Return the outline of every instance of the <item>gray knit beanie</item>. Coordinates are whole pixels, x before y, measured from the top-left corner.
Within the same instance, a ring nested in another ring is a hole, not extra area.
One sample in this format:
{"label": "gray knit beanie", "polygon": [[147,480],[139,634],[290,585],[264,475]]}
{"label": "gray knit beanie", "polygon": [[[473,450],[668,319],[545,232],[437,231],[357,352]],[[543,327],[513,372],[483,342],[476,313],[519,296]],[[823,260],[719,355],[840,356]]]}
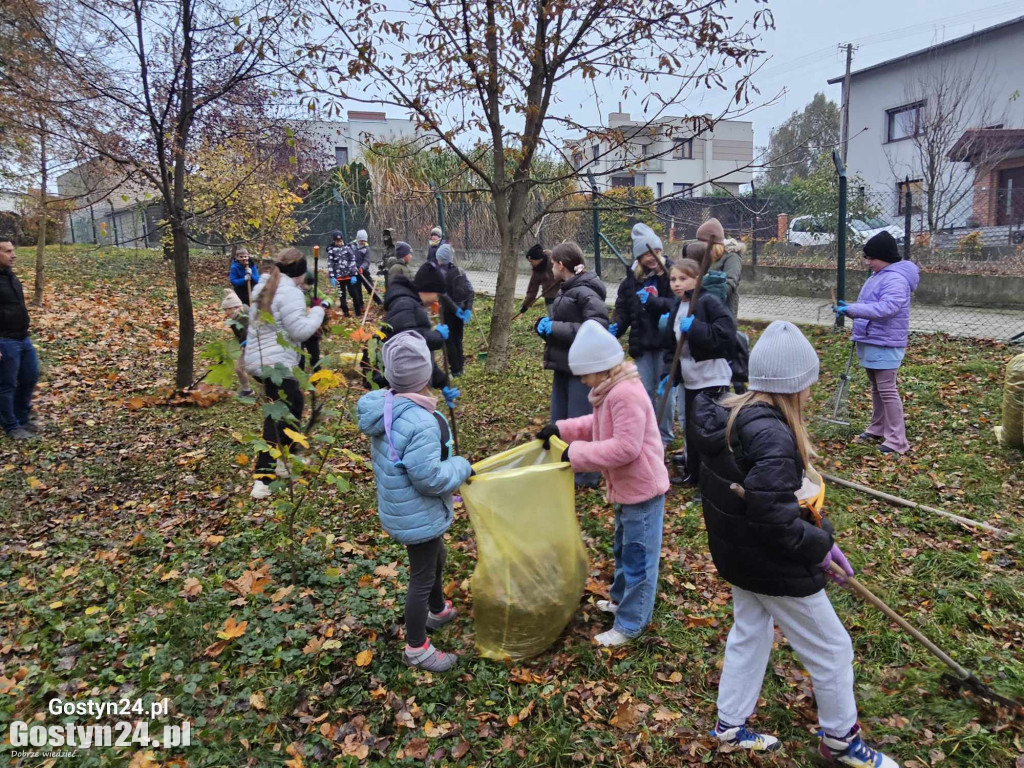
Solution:
{"label": "gray knit beanie", "polygon": [[767,328],[755,344],[749,355],[749,379],[748,386],[750,390],[772,393],[798,393],[809,387],[819,378],[819,359],[813,347],[797,326],[787,321],[774,321]]}
{"label": "gray knit beanie", "polygon": [[438,262],[441,263],[454,263],[454,252],[450,244],[446,243],[442,243],[438,248],[435,255]]}
{"label": "gray knit beanie", "polygon": [[384,344],[382,352],[384,367],[384,374],[393,391],[400,393],[416,393],[424,389],[430,381],[433,369],[431,354],[423,337],[414,331],[405,331],[397,334]]}
{"label": "gray knit beanie", "polygon": [[649,225],[639,222],[633,226],[631,231],[632,247],[632,252],[634,259],[638,259],[648,252],[648,246],[653,251],[663,250],[663,245],[662,241]]}

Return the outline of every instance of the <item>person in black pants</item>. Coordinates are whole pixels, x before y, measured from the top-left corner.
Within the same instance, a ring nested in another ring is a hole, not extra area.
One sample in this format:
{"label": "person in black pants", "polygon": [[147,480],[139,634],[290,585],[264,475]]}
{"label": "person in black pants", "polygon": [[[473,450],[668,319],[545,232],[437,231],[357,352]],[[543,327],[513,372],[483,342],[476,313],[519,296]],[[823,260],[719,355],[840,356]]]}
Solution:
{"label": "person in black pants", "polygon": [[[294,422],[288,419],[277,420],[269,415],[265,417],[261,436],[267,444],[281,448],[293,446],[293,441],[285,432],[286,428],[295,431],[301,431],[301,422],[304,406],[304,396],[297,380],[289,377],[284,379],[280,386],[268,379],[258,379],[264,388],[265,395],[272,402],[280,401],[286,404]],[[258,454],[255,469],[255,476],[280,474],[284,472],[276,472],[275,460],[268,451],[262,451]]]}
{"label": "person in black pants", "polygon": [[364,306],[359,271],[357,265],[357,255],[352,245],[345,245],[342,232],[338,231],[334,233],[333,244],[327,248],[328,264],[328,272],[332,286],[338,289],[342,312],[345,317],[350,316],[347,296],[351,296],[353,304],[353,310],[358,318],[362,313]]}
{"label": "person in black pants", "polygon": [[436,252],[438,267],[445,281],[445,291],[441,299],[444,321],[450,330],[445,346],[449,361],[451,376],[460,377],[464,369],[464,352],[463,348],[464,328],[471,321],[474,298],[474,289],[464,270],[454,264],[454,253],[450,244],[444,242]]}

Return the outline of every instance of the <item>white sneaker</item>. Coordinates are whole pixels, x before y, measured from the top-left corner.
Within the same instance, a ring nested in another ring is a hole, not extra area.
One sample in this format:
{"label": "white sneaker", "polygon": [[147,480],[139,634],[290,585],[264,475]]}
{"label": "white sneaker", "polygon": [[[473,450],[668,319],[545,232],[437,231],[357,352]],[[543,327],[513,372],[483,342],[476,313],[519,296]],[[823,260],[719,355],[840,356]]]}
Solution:
{"label": "white sneaker", "polygon": [[613,647],[622,645],[628,643],[632,638],[626,636],[617,630],[613,628],[605,632],[599,634],[593,639],[597,644],[604,647]]}
{"label": "white sneaker", "polygon": [[252,489],[249,497],[255,500],[260,500],[268,498],[272,493],[270,486],[262,480],[256,480],[253,485]]}
{"label": "white sneaker", "polygon": [[616,614],[620,605],[610,600],[598,600],[596,603],[597,608],[602,611],[612,614]]}
{"label": "white sneaker", "polygon": [[733,727],[724,727],[720,721],[711,732],[712,736],[718,739],[722,743],[756,752],[774,751],[780,747],[777,737],[748,730],[745,725]]}
{"label": "white sneaker", "polygon": [[280,478],[285,479],[290,478],[290,471],[283,458],[278,458],[275,467],[275,475]]}

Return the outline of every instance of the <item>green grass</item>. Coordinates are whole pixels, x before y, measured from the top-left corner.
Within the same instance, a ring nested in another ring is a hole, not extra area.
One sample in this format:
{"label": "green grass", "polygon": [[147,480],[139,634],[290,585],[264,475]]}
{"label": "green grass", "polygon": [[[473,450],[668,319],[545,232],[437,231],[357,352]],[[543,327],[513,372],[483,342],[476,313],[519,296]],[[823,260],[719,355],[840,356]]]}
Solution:
{"label": "green grass", "polygon": [[[596,649],[589,638],[607,625],[587,594],[571,625],[549,651],[522,665],[484,661],[474,653],[469,580],[476,556],[471,527],[461,513],[450,533],[447,578],[462,617],[437,637],[438,645],[463,655],[458,674],[434,676],[405,669],[400,660],[400,625],[406,572],[404,551],[379,530],[372,474],[357,460],[369,447],[345,415],[354,396],[333,394],[334,416],[320,430],[354,455],[333,451],[328,468],[351,476],[349,491],[318,485],[300,518],[298,555],[289,563],[283,522],[269,505],[248,502],[249,472],[236,459],[260,423],[258,408],[228,399],[209,407],[126,407],[130,398],[151,396],[173,380],[175,321],[171,268],[154,255],[71,249],[49,257],[52,296],[44,310],[31,313],[45,372],[38,407],[49,427],[39,442],[19,449],[0,443],[0,512],[6,525],[0,556],[0,725],[44,715],[48,698],[170,698],[173,720],[194,721],[194,747],[153,755],[163,765],[220,766],[308,765],[422,765],[422,749],[435,765],[554,766],[810,765],[816,723],[809,682],[783,641],[769,665],[756,724],[781,736],[787,749],[777,757],[757,759],[718,751],[709,739],[722,651],[731,620],[728,586],[718,579],[707,553],[702,518],[690,492],[673,491],[668,500],[660,592],[652,629],[631,647],[611,653]],[[853,377],[850,434],[812,421],[822,469],[1008,529],[1016,535],[1005,542],[920,512],[896,508],[846,490],[830,489],[827,507],[843,545],[864,582],[954,656],[1008,696],[1024,694],[1020,501],[1024,494],[1021,456],[996,447],[991,426],[999,422],[1002,368],[1015,350],[989,342],[915,335],[901,376],[913,453],[897,461],[848,439],[865,425],[871,404],[863,371]],[[941,686],[942,665],[849,591],[829,592],[855,643],[858,700],[868,738],[908,765],[1010,766],[1021,749],[1006,714]],[[515,351],[508,371],[490,374],[470,354],[458,419],[463,452],[477,460],[514,444],[546,420],[550,377],[540,368],[541,343],[524,318],[514,331]],[[226,335],[219,316],[227,259],[196,258],[193,271],[200,341]],[[579,495],[577,506],[596,582],[611,577],[611,513],[600,493]],[[847,337],[817,327],[806,331],[823,358],[812,408],[825,404],[847,359]],[[270,580],[263,593],[241,600],[223,585],[263,566]],[[127,765],[134,750],[81,750],[74,766]],[[246,631],[215,658],[205,654],[228,617],[248,622]],[[484,344],[491,305],[482,298],[466,337],[467,352]],[[610,723],[620,706],[637,710],[636,724],[621,730]],[[341,331],[324,344],[327,351],[355,348]],[[190,600],[181,596],[186,579],[197,579],[203,591]],[[29,274],[31,255],[23,252],[16,271]],[[370,665],[356,666],[356,655],[372,650]],[[306,654],[311,638],[329,647]],[[375,569],[396,562],[397,577]],[[533,702],[523,722],[508,724]]]}

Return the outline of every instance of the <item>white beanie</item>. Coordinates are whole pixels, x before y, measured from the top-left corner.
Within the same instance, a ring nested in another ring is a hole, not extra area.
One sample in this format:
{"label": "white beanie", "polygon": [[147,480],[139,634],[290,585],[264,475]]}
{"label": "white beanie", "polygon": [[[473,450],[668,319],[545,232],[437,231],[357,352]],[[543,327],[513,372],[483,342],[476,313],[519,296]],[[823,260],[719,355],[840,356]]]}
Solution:
{"label": "white beanie", "polygon": [[359,229],[356,234],[356,241],[368,241],[368,232],[364,229]]}
{"label": "white beanie", "polygon": [[571,372],[576,376],[607,371],[622,363],[624,359],[624,352],[618,340],[602,325],[598,321],[591,319],[583,323],[576,335],[568,353],[568,362]]}
{"label": "white beanie", "polygon": [[771,323],[756,342],[749,355],[749,390],[772,393],[798,393],[809,387],[819,378],[819,359],[813,347],[798,327],[787,321],[779,320]]}
{"label": "white beanie", "polygon": [[243,303],[234,291],[230,289],[225,289],[225,294],[221,304],[221,308],[227,310],[225,309],[239,308],[243,306]]}
{"label": "white beanie", "polygon": [[384,344],[382,351],[385,378],[396,393],[419,392],[429,384],[433,370],[432,357],[425,340],[416,331],[403,331],[394,336]]}
{"label": "white beanie", "polygon": [[633,226],[631,231],[632,245],[632,252],[634,259],[638,259],[648,252],[648,246],[653,251],[663,250],[663,245],[662,241],[648,225],[640,222]]}

